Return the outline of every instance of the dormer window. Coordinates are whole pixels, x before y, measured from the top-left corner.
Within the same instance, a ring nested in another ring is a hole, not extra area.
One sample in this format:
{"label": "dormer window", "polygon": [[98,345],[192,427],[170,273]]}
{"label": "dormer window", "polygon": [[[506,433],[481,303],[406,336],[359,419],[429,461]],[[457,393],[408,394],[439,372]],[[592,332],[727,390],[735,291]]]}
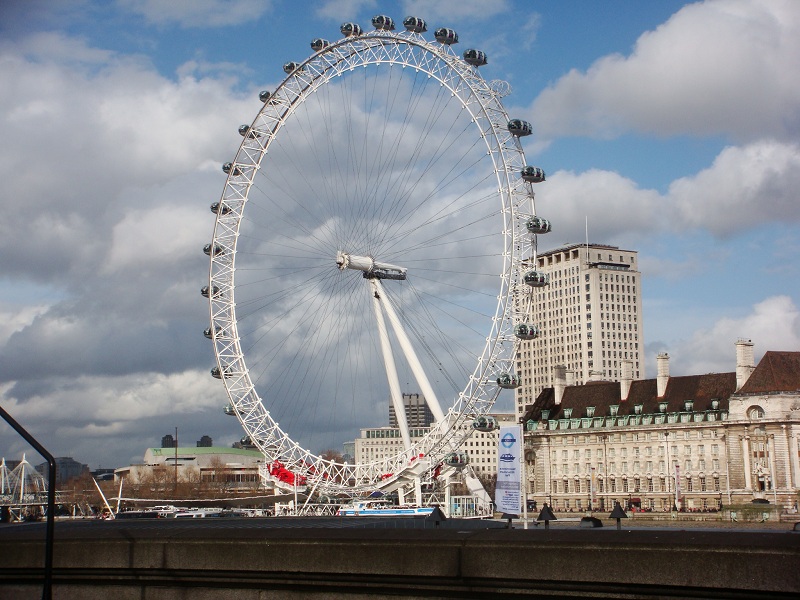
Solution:
{"label": "dormer window", "polygon": [[571,418],[572,413],[573,409],[571,408],[565,408],[564,411],[564,418],[567,419]]}
{"label": "dormer window", "polygon": [[643,406],[642,404],[638,404],[634,406],[634,413],[637,415],[641,415],[642,413]]}
{"label": "dormer window", "polygon": [[617,405],[611,405],[609,408],[611,417],[616,417],[618,413],[618,410],[619,406]]}
{"label": "dormer window", "polygon": [[550,414],[550,410],[548,409],[543,409],[541,412],[541,419],[544,420],[548,420]]}
{"label": "dormer window", "polygon": [[713,399],[711,403],[711,406],[712,410],[718,410],[719,408],[719,400],[717,399]]}
{"label": "dormer window", "polygon": [[593,406],[591,406],[586,408],[586,416],[590,418],[594,416],[595,411],[595,407]]}
{"label": "dormer window", "polygon": [[684,407],[686,412],[691,412],[693,409],[693,400],[686,400],[684,403]]}
{"label": "dormer window", "polygon": [[659,412],[664,413],[666,413],[668,403],[666,402],[660,402],[659,405]]}

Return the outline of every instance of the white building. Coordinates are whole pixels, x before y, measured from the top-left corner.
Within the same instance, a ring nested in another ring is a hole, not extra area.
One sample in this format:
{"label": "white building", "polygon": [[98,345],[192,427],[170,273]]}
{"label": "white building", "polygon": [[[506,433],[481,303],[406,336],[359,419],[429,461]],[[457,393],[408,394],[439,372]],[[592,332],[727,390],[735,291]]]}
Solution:
{"label": "white building", "polygon": [[516,413],[521,417],[526,405],[530,405],[544,388],[554,386],[555,366],[565,365],[568,385],[579,384],[598,379],[618,380],[622,375],[623,361],[630,361],[633,380],[644,378],[644,344],[642,320],[641,277],[637,263],[637,252],[599,244],[576,244],[541,253],[536,259],[536,270],[549,275],[549,285],[533,289],[532,321],[539,329],[538,338],[528,341],[521,341],[515,366],[521,385],[516,391]]}
{"label": "white building", "polygon": [[[399,428],[386,427],[362,429],[360,437],[355,440],[355,460],[359,463],[367,463],[401,453],[404,448]],[[470,464],[477,475],[494,475],[497,471],[497,453],[498,435],[497,431],[487,433],[483,432],[473,431],[471,436],[463,443],[460,449],[468,455]],[[501,426],[518,422],[513,413],[493,414]],[[411,428],[410,433],[413,442],[420,439],[429,432],[430,428]],[[464,431],[471,430],[471,421],[463,425]]]}
{"label": "white building", "polygon": [[628,368],[622,381],[589,382],[583,385],[567,386],[563,368],[557,370],[555,385],[544,390],[524,414],[527,468],[527,497],[561,510],[611,509],[615,501],[645,510],[666,511],[675,507],[691,511],[714,510],[722,505],[747,504],[755,500],[792,508],[797,500],[800,478],[800,409],[800,352],[767,352],[758,365],[754,367],[752,343],[743,339],[737,342],[736,372],[674,377],[669,376],[669,355],[658,356],[658,378],[634,382]]}
{"label": "white building", "polygon": [[248,489],[260,487],[259,468],[264,462],[264,456],[260,451],[237,448],[215,447],[174,447],[172,448],[148,448],[145,453],[142,464],[124,467],[114,470],[115,481],[122,477],[127,481],[138,482],[155,477],[177,477],[178,481],[198,480],[213,483],[225,483],[228,487]]}

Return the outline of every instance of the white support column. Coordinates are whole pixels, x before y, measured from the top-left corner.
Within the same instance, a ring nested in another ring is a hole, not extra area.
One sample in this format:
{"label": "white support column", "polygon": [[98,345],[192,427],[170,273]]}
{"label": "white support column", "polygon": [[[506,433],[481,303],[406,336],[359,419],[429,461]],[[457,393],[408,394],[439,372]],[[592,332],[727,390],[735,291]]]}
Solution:
{"label": "white support column", "polygon": [[769,461],[769,466],[771,483],[773,494],[774,503],[777,507],[777,489],[778,485],[777,476],[777,472],[775,468],[775,436],[771,433],[767,438],[766,442]]}
{"label": "white support column", "polygon": [[796,476],[794,470],[794,466],[792,463],[792,437],[789,433],[787,425],[782,425],[781,427],[783,431],[783,437],[785,441],[787,450],[785,458],[785,472],[787,492],[791,494],[796,484]]}
{"label": "white support column", "polygon": [[408,363],[426,400],[436,421],[442,423],[445,418],[444,414],[414,349],[392,305],[385,296],[385,292],[379,279],[375,278],[371,280],[379,292],[379,299],[382,303]]}
{"label": "white support column", "polygon": [[400,385],[392,350],[389,340],[385,322],[381,308],[381,297],[382,291],[378,283],[378,279],[372,278],[370,282],[373,293],[373,304],[389,387],[392,404],[394,408],[399,430],[400,430],[405,450],[410,450],[411,442]]}
{"label": "white support column", "polygon": [[751,471],[749,437],[747,435],[741,438],[742,445],[745,482],[745,488],[748,492],[752,490]]}
{"label": "white support column", "polygon": [[417,476],[414,479],[415,502],[416,506],[423,506],[422,496],[421,481],[421,477]]}
{"label": "white support column", "polygon": [[789,462],[791,465],[791,471],[792,478],[791,491],[793,491],[800,487],[800,465],[798,465],[798,454],[800,451],[798,448],[797,441],[798,436],[792,433],[791,428],[787,427],[787,438],[786,442],[789,449]]}

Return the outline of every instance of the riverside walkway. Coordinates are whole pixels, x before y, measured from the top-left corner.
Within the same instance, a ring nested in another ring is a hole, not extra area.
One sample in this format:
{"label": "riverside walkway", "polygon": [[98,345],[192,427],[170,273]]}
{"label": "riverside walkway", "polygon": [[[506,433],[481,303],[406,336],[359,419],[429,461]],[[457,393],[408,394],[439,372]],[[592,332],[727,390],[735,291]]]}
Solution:
{"label": "riverside walkway", "polygon": [[[644,526],[639,522],[618,530],[611,520],[604,520],[605,527],[586,529],[576,523],[508,529],[505,522],[444,519],[286,517],[170,520],[62,521],[56,523],[52,597],[62,600],[99,598],[163,600],[201,598],[254,600],[293,598],[493,598],[497,597],[540,598],[553,596],[607,598],[797,598],[800,593],[800,535],[788,523],[777,529],[753,526],[716,528]],[[44,523],[0,525],[0,598],[42,598]]]}

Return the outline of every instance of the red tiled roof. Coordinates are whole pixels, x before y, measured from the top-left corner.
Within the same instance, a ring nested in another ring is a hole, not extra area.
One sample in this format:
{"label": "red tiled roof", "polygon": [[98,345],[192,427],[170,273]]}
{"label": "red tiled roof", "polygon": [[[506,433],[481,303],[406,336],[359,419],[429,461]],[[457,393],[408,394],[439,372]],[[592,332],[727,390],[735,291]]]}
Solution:
{"label": "red tiled roof", "polygon": [[727,410],[729,397],[734,393],[736,385],[736,373],[723,373],[701,375],[670,377],[663,399],[657,396],[657,379],[632,381],[627,400],[620,400],[620,382],[595,382],[590,385],[566,387],[560,406],[555,406],[555,396],[553,388],[546,388],[522,418],[523,423],[530,419],[541,420],[541,410],[550,409],[549,419],[564,418],[564,409],[572,408],[572,418],[587,417],[586,407],[595,407],[594,416],[610,416],[610,405],[618,405],[618,416],[634,414],[634,405],[642,404],[641,414],[650,414],[659,413],[659,403],[667,402],[666,412],[680,412],[685,410],[684,401],[693,400],[693,411],[702,411],[711,410],[711,400],[719,400],[718,410]]}
{"label": "red tiled roof", "polygon": [[767,351],[739,393],[744,394],[761,394],[773,392],[791,392],[800,391],[800,352]]}
{"label": "red tiled roof", "polygon": [[[541,410],[550,410],[549,419],[565,418],[564,409],[572,409],[571,418],[587,417],[586,407],[595,407],[594,417],[610,416],[610,405],[618,405],[618,416],[634,414],[634,405],[642,404],[642,414],[657,414],[660,402],[667,402],[666,412],[683,412],[685,400],[693,400],[693,411],[710,411],[712,400],[719,400],[718,410],[728,410],[729,399],[736,391],[736,374],[732,372],[688,376],[670,377],[663,398],[657,396],[657,379],[632,381],[627,400],[620,400],[620,382],[594,382],[566,388],[560,405],[556,407],[554,388],[545,388],[532,405],[528,407],[521,419],[523,423],[530,419],[541,420]],[[784,352],[767,351],[738,394],[761,394],[779,392],[800,392],[800,352]]]}

